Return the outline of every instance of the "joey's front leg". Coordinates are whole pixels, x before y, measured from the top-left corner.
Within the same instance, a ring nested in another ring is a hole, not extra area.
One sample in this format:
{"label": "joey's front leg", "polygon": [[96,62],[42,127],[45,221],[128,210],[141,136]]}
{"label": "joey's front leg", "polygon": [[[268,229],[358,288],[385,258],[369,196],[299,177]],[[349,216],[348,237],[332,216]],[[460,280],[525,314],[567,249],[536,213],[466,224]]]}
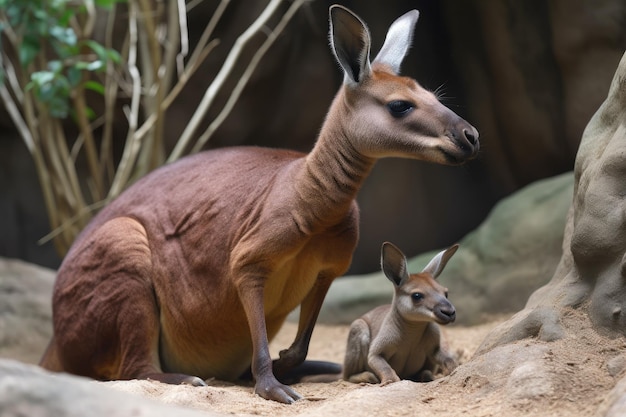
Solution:
{"label": "joey's front leg", "polygon": [[278,381],[274,375],[272,368],[272,360],[269,351],[264,306],[264,287],[262,278],[253,278],[238,285],[239,296],[244,308],[250,330],[253,347],[253,353],[251,369],[255,381],[255,393],[266,399],[289,404],[302,398],[296,391]]}
{"label": "joey's front leg", "polygon": [[[306,358],[312,333],[315,325],[324,299],[332,282],[334,277],[330,278],[318,277],[314,286],[303,301],[301,305],[298,329],[297,334],[293,343],[288,349],[282,350],[279,354],[280,358],[274,362],[274,370],[277,376],[282,379],[287,377],[290,372],[299,365],[303,363]],[[340,372],[340,368],[333,371],[337,373]]]}
{"label": "joey's front leg", "polygon": [[449,375],[458,365],[456,360],[446,349],[439,347],[435,352],[433,356],[434,362],[440,366],[444,375]]}
{"label": "joey's front leg", "polygon": [[378,377],[381,382],[380,385],[383,386],[387,385],[391,383],[400,381],[400,378],[384,357],[380,354],[375,353],[371,353],[368,357],[368,365],[372,370],[374,374]]}

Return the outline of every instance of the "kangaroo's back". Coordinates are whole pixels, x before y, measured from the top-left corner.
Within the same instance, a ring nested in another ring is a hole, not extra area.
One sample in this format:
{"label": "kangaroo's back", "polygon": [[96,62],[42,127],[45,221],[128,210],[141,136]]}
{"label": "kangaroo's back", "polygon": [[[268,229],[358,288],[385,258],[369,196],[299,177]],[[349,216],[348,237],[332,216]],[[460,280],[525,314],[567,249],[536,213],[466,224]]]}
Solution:
{"label": "kangaroo's back", "polygon": [[[142,222],[149,232],[157,235],[174,233],[176,228],[182,227],[195,217],[200,217],[205,212],[219,212],[231,217],[236,215],[238,208],[242,208],[246,201],[253,200],[271,185],[273,178],[281,177],[281,172],[287,171],[290,164],[297,164],[305,155],[296,151],[255,147],[235,147],[202,152],[157,169],[139,180],[99,212],[81,234],[77,241],[112,218],[120,216],[132,217]],[[219,223],[221,227],[228,223]]]}

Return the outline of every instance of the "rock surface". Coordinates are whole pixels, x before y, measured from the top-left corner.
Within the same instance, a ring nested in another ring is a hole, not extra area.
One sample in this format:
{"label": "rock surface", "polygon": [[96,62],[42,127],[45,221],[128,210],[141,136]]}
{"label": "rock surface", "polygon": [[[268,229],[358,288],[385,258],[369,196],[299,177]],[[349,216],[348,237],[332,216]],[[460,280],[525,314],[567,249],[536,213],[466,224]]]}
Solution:
{"label": "rock surface", "polygon": [[52,334],[51,314],[51,295],[55,274],[53,270],[26,263],[18,260],[0,258],[0,357],[8,357],[29,363],[37,363]]}
{"label": "rock surface", "polygon": [[37,367],[24,365],[20,362],[0,359],[0,414],[4,417],[83,417],[88,416],[97,417],[164,416],[196,417],[203,416],[208,417],[221,415],[215,413],[194,411],[186,408],[171,406],[155,401],[110,389],[98,383],[82,378],[66,375],[53,375]]}
{"label": "rock surface", "polygon": [[[479,355],[483,355],[502,346],[531,338],[535,340],[552,341],[579,336],[580,327],[571,325],[568,319],[572,314],[584,315],[591,324],[599,340],[603,338],[623,341],[626,334],[626,266],[626,196],[624,179],[626,172],[626,52],[615,73],[608,96],[586,127],[576,160],[574,198],[567,220],[562,247],[563,253],[559,264],[550,282],[533,293],[525,308],[508,321],[500,325],[486,338],[479,350]],[[622,381],[615,388],[605,408],[607,415],[616,415],[626,402],[626,387]],[[619,359],[611,358],[611,374],[624,378]]]}

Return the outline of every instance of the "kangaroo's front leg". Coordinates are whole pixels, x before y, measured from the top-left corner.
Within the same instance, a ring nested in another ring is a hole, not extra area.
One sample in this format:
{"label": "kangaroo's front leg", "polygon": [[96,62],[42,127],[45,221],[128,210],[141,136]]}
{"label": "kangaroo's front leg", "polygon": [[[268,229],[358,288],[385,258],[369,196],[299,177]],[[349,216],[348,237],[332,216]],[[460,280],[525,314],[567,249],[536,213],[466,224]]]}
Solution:
{"label": "kangaroo's front leg", "polygon": [[251,278],[238,286],[239,296],[245,311],[250,330],[253,347],[253,354],[251,368],[252,374],[255,379],[255,392],[263,398],[289,404],[302,398],[298,393],[289,387],[280,383],[274,376],[272,368],[272,360],[269,351],[264,308],[264,278]]}
{"label": "kangaroo's front leg", "polygon": [[[334,277],[319,276],[314,286],[303,301],[301,307],[297,334],[294,341],[290,347],[280,352],[280,358],[274,363],[274,369],[279,378],[287,374],[296,367],[304,362],[307,355],[311,336],[319,314],[323,301],[334,278]],[[341,371],[340,366],[331,372],[337,373]],[[313,373],[319,373],[314,370]]]}

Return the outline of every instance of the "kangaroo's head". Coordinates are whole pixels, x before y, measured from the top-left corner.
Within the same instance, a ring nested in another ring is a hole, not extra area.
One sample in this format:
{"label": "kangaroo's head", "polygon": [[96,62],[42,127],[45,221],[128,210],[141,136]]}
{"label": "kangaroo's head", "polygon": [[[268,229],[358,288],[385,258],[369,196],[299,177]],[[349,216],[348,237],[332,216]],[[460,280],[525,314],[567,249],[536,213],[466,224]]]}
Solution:
{"label": "kangaroo's head", "polygon": [[390,26],[384,43],[378,55],[370,63],[370,33],[364,22],[349,10],[339,5],[330,7],[330,38],[331,48],[344,73],[344,82],[336,100],[342,109],[338,111],[344,133],[357,151],[371,158],[398,157],[418,159],[437,163],[456,165],[475,157],[479,149],[478,133],[475,128],[438,101],[434,94],[423,88],[412,78],[399,76],[400,66],[411,44],[415,25],[420,13],[415,9],[400,17]]}
{"label": "kangaroo's head", "polygon": [[387,278],[394,284],[395,292],[392,306],[404,320],[411,322],[428,321],[446,324],[453,322],[457,316],[454,306],[447,300],[447,289],[438,283],[436,279],[442,271],[449,260],[458,248],[458,243],[438,253],[420,273],[409,274],[405,255],[393,244],[385,241],[381,250],[381,263],[382,269]]}

